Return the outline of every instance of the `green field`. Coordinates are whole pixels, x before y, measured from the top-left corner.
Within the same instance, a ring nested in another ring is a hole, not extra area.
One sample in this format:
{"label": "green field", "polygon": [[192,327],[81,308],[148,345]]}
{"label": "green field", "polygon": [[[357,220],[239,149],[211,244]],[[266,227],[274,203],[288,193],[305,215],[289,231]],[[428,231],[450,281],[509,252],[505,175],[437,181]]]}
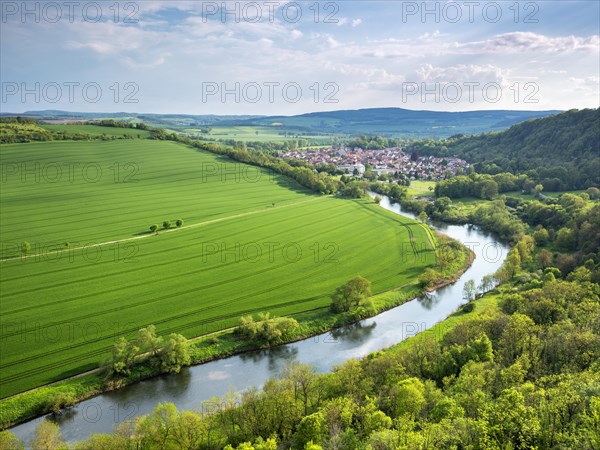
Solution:
{"label": "green field", "polygon": [[436,182],[432,181],[419,180],[411,181],[410,185],[407,189],[407,193],[409,196],[434,197],[433,188],[434,190]]}
{"label": "green field", "polygon": [[210,133],[202,133],[200,128],[183,128],[181,131],[185,134],[191,136],[223,141],[224,140],[232,140],[246,142],[282,142],[294,139],[304,139],[311,143],[329,146],[332,140],[331,134],[319,134],[315,133],[307,134],[303,131],[289,127],[273,126],[210,126]]}
{"label": "green field", "polygon": [[103,126],[77,124],[41,124],[40,126],[48,130],[58,132],[64,132],[76,134],[87,134],[91,136],[100,136],[105,135],[109,137],[115,136],[120,137],[127,135],[133,137],[138,137],[145,138],[149,136],[150,132],[146,130],[140,130],[128,128],[124,128]]}
{"label": "green field", "polygon": [[[97,142],[54,142],[2,145],[3,168],[0,201],[3,260],[0,264],[2,282],[0,364],[1,398],[96,367],[119,336],[132,336],[137,329],[154,323],[161,335],[175,331],[191,337],[235,325],[240,315],[268,310],[278,316],[327,309],[331,291],[358,273],[372,281],[375,294],[413,281],[434,260],[425,229],[415,222],[393,214],[365,200],[350,200],[314,195],[288,179],[171,142],[142,140]],[[73,176],[51,177],[50,170],[57,164],[72,167],[76,161],[80,167],[101,167],[102,175],[92,179],[75,170]],[[153,235],[146,232],[150,224],[184,218],[184,227]],[[27,257],[18,256],[20,242],[28,240],[32,247]],[[13,169],[27,163],[30,172],[24,178]],[[124,240],[113,244],[102,244],[114,240]],[[77,248],[88,243],[95,247]]]}

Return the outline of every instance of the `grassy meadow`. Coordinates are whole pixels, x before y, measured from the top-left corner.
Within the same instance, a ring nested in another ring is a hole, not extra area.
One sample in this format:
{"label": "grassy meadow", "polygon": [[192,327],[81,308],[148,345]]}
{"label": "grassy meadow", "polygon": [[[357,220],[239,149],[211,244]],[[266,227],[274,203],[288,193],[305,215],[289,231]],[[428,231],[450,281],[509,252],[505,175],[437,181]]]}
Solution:
{"label": "grassy meadow", "polygon": [[[0,197],[2,253],[0,280],[2,284],[0,362],[0,398],[5,397],[97,367],[119,336],[132,336],[139,328],[155,323],[160,334],[179,332],[190,338],[236,325],[240,315],[268,311],[275,315],[312,315],[327,311],[331,291],[359,273],[372,281],[375,294],[412,282],[435,259],[423,226],[388,212],[366,200],[348,200],[311,194],[289,179],[171,142],[144,140],[113,141],[53,142],[2,145],[3,171]],[[184,227],[148,233],[149,225],[184,219]],[[26,256],[20,255],[23,240],[32,245]]]}

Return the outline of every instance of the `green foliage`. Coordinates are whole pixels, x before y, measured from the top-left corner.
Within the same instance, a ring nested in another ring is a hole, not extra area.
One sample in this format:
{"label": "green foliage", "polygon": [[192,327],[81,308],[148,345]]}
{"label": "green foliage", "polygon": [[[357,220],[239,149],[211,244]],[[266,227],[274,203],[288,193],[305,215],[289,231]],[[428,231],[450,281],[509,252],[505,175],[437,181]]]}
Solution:
{"label": "green foliage", "polygon": [[533,234],[533,237],[535,241],[537,246],[545,246],[549,239],[549,234],[548,232],[545,228],[541,227],[540,228],[535,230]]}
{"label": "green foliage", "polygon": [[5,450],[24,450],[25,446],[19,440],[15,434],[7,430],[3,430],[5,431],[0,431],[0,449]]}
{"label": "green foliage", "polygon": [[28,241],[24,241],[21,245],[21,251],[22,255],[26,255],[30,252],[31,248],[31,244]]}
{"label": "green foliage", "polygon": [[469,302],[462,307],[462,311],[466,313],[468,313],[472,312],[475,308],[475,303],[471,302]]}
{"label": "green foliage", "polygon": [[188,366],[191,362],[191,358],[189,352],[187,339],[180,334],[172,333],[166,341],[164,346],[160,350],[159,357],[163,372],[178,373],[183,366]]}
{"label": "green foliage", "polygon": [[62,410],[69,407],[73,406],[77,400],[76,396],[74,392],[70,390],[62,390],[56,392],[49,396],[47,401],[46,408],[49,411],[53,413],[58,413]]}
{"label": "green foliage", "polygon": [[189,351],[187,339],[182,335],[174,333],[170,334],[166,340],[158,336],[154,324],[138,330],[136,337],[132,342],[122,337],[116,342],[113,348],[112,356],[107,363],[109,375],[114,378],[125,377],[130,375],[132,368],[136,362],[147,360],[155,361],[160,367],[162,372],[178,373],[182,367],[191,364],[191,357]]}
{"label": "green foliage", "polygon": [[67,445],[64,443],[60,429],[58,425],[48,420],[44,420],[37,426],[31,445],[33,449],[38,450],[36,449],[58,450],[67,449]]}
{"label": "green foliage", "polygon": [[332,301],[332,310],[335,312],[347,312],[356,307],[359,306],[360,302],[371,295],[371,285],[370,281],[363,277],[357,276],[343,285],[337,288],[331,297]]}
{"label": "green foliage", "polygon": [[298,425],[297,430],[294,436],[295,444],[295,448],[301,449],[305,449],[308,444],[312,444],[314,442],[321,442],[326,435],[327,431],[327,424],[324,416],[322,412],[317,412],[303,417]]}
{"label": "green foliage", "polygon": [[419,283],[424,287],[429,288],[434,286],[441,281],[442,278],[440,274],[432,268],[427,268],[419,277]]}
{"label": "green foliage", "polygon": [[271,317],[269,313],[259,313],[257,321],[251,316],[241,316],[240,323],[236,329],[236,334],[242,339],[252,342],[256,342],[260,344],[271,344],[283,342],[291,337],[299,329],[299,324],[295,319],[287,317]]}
{"label": "green foliage", "polygon": [[477,290],[475,281],[471,279],[467,281],[466,281],[463,287],[463,298],[468,302],[470,302],[475,299],[476,294]]}

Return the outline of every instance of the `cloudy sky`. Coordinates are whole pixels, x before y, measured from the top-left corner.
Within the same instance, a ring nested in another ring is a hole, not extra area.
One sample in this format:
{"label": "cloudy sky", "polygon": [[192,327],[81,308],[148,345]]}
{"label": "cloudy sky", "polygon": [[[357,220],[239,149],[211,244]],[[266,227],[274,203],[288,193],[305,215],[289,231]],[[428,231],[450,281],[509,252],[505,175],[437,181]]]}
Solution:
{"label": "cloudy sky", "polygon": [[0,77],[2,82],[1,111],[6,112],[47,109],[202,114],[294,114],[315,111],[377,107],[395,107],[452,111],[482,109],[562,109],[600,106],[600,1],[461,1],[423,2],[387,1],[289,2],[281,1],[249,2],[151,1],[129,2],[15,2],[2,0]]}

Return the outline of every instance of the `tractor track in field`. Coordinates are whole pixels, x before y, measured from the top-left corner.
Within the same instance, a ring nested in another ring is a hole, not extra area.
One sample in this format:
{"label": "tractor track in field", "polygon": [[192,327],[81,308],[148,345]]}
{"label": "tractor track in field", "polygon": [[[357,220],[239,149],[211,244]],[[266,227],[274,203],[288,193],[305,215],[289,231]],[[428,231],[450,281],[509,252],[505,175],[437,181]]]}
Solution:
{"label": "tractor track in field", "polygon": [[[258,214],[302,204],[325,198],[331,196],[323,196],[312,198],[275,207],[266,207],[262,209],[219,218],[187,225],[177,228],[172,228],[165,230],[161,230],[161,234],[181,231],[239,218],[252,215]],[[144,239],[156,236],[154,233],[148,233],[143,235],[90,244],[82,246],[71,247],[46,253],[38,253],[0,259],[0,263],[4,263],[14,261],[20,261],[32,258],[58,254],[75,250],[80,250],[111,245]]]}

